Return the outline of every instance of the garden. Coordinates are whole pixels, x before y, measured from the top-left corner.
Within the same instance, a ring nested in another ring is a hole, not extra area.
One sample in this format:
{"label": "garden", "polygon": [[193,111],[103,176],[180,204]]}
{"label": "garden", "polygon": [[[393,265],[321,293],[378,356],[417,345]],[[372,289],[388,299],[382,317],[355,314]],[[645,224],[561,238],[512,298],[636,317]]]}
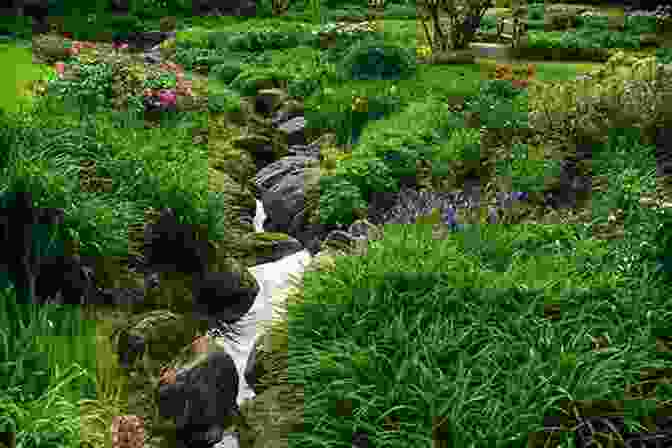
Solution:
{"label": "garden", "polygon": [[[557,30],[543,3],[530,3],[523,14],[528,30],[500,31],[501,20],[515,17],[510,5],[502,5],[456,34],[456,11],[441,11],[446,20],[438,20],[439,2],[393,2],[377,7],[326,0],[275,4],[259,1],[257,17],[192,17],[175,5],[140,5],[136,15],[115,18],[94,10],[87,24],[58,20],[50,32],[33,36],[27,22],[0,23],[0,31],[12,37],[0,44],[0,61],[18,68],[0,76],[0,191],[30,191],[40,207],[63,207],[66,217],[59,238],[78,240],[81,255],[119,257],[128,254],[132,228],[142,224],[147,208],[173,207],[189,223],[207,229],[207,240],[223,241],[229,236],[227,201],[209,182],[213,147],[248,129],[239,119],[244,99],[256,95],[260,80],[273,79],[284,85],[289,96],[303,102],[307,127],[334,132],[337,142],[320,157],[320,195],[316,214],[321,222],[347,224],[364,215],[376,192],[398,190],[403,181],[418,174],[418,160],[431,167],[423,188],[453,191],[469,179],[481,179],[483,207],[448,215],[398,216],[364,255],[338,258],[332,270],[305,274],[302,291],[288,308],[288,376],[304,387],[303,428],[288,435],[292,447],[350,447],[353,432],[366,433],[375,447],[425,446],[441,438],[447,446],[582,446],[580,440],[608,440],[611,427],[622,425],[621,440],[670,440],[672,423],[658,417],[670,409],[672,260],[671,155],[662,130],[669,128],[672,50],[666,46],[670,20],[668,14],[608,14],[621,20],[565,13]],[[128,380],[118,367],[107,337],[119,316],[92,320],[76,307],[17,307],[8,279],[0,278],[0,371],[0,431],[16,432],[16,447],[110,447],[110,421],[128,413],[129,394]],[[176,36],[161,43],[161,63],[149,64],[124,41],[132,31],[173,30]],[[568,207],[549,206],[548,193],[563,196],[562,172],[570,161],[579,173],[592,179],[590,192],[578,191]],[[472,41],[512,47],[512,57],[486,57],[469,47]],[[338,23],[367,20],[373,31],[335,32]],[[86,188],[81,180],[87,163],[95,164],[96,189]],[[518,200],[503,202],[497,194],[504,190]],[[482,2],[463,2],[476,11]]]}

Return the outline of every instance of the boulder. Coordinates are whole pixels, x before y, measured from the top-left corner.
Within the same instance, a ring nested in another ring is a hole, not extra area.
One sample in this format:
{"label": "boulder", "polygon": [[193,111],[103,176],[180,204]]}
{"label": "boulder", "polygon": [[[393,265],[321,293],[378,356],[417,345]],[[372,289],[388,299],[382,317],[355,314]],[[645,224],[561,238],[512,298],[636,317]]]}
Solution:
{"label": "boulder", "polygon": [[319,209],[319,166],[315,167],[308,167],[301,171],[289,173],[282,177],[276,185],[262,192],[262,202],[268,216],[266,230],[274,232],[283,232],[298,239],[312,254],[316,249],[316,238],[326,236],[327,226],[316,222],[315,218]]}
{"label": "boulder", "polygon": [[288,99],[288,94],[282,89],[275,88],[273,89],[263,89],[257,92],[255,99],[255,112],[263,116],[270,117],[273,112]]}
{"label": "boulder", "polygon": [[161,367],[168,362],[184,347],[191,344],[194,338],[204,333],[206,329],[199,326],[197,321],[171,312],[167,310],[156,310],[138,314],[132,315],[131,319],[113,332],[113,344],[116,348],[120,367],[132,371],[140,370],[142,374],[154,379],[158,379]]}
{"label": "boulder", "polygon": [[257,232],[247,235],[240,242],[241,248],[250,252],[246,257],[247,265],[255,265],[273,262],[300,251],[304,249],[300,241],[284,233],[262,232]]}
{"label": "boulder", "polygon": [[161,382],[157,390],[159,413],[162,418],[174,421],[175,435],[177,446],[190,447],[210,447],[222,439],[232,421],[236,421],[240,413],[236,401],[239,379],[235,364],[232,359],[211,337],[205,336],[194,344],[183,349],[165,371]]}
{"label": "boulder", "polygon": [[24,303],[30,303],[36,301],[36,283],[39,273],[39,266],[42,260],[37,251],[38,241],[44,241],[44,231],[50,227],[62,224],[64,217],[64,210],[54,208],[38,208],[33,205],[31,192],[5,192],[0,197],[0,245],[3,249],[0,253],[0,269],[6,271],[17,292],[17,301]]}

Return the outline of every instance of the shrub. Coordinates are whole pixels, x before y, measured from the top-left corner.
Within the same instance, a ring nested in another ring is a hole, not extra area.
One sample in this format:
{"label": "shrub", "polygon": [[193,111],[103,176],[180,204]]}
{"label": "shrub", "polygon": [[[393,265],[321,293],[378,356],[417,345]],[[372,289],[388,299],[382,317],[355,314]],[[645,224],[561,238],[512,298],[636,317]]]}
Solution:
{"label": "shrub", "polygon": [[[342,33],[336,40],[324,53],[325,55],[325,59],[328,63],[341,64],[348,53],[357,45],[364,42],[377,42],[381,44],[385,43],[380,35],[369,33]],[[315,48],[321,48],[319,35],[315,34]]]}
{"label": "shrub", "polygon": [[240,95],[233,91],[229,90],[215,93],[208,95],[208,110],[213,113],[234,112],[240,111],[241,108],[240,103]]}
{"label": "shrub", "polygon": [[228,38],[227,47],[233,51],[256,52],[262,52],[267,50],[295,48],[299,43],[299,39],[297,33],[277,32],[247,32],[240,34],[236,34]]}
{"label": "shrub", "polygon": [[240,73],[243,70],[239,63],[234,63],[228,62],[228,63],[216,65],[211,70],[211,74],[214,78],[227,84],[231,83]]}
{"label": "shrub", "polygon": [[106,28],[121,32],[133,32],[142,31],[143,25],[142,21],[139,17],[129,14],[124,15],[114,15],[106,16],[103,23],[101,25]]}
{"label": "shrub", "polygon": [[497,25],[497,20],[498,20],[496,16],[486,15],[481,19],[480,30],[485,32],[489,31],[493,31],[496,29]]}
{"label": "shrub", "polygon": [[191,70],[196,66],[205,64],[212,52],[210,50],[197,48],[185,48],[178,44],[176,51],[175,58],[176,63],[180,64],[187,70]]}
{"label": "shrub", "polygon": [[483,82],[480,91],[482,95],[490,95],[505,99],[512,99],[519,95],[523,89],[517,88],[508,80],[500,80],[497,79],[493,80],[487,80]]}
{"label": "shrub", "polygon": [[214,31],[215,32],[208,33],[206,38],[207,44],[207,48],[214,50],[219,49],[224,49],[229,47],[229,40],[231,36],[230,33]]}
{"label": "shrub", "polygon": [[660,48],[656,49],[655,56],[657,57],[658,63],[663,64],[668,64],[672,63],[672,48],[666,47],[662,47],[664,48]]}
{"label": "shrub", "polygon": [[288,86],[287,91],[290,96],[296,98],[301,98],[305,99],[317,91],[321,86],[320,80],[310,77],[301,77],[292,79],[288,82]]}
{"label": "shrub", "polygon": [[231,82],[231,87],[239,92],[243,96],[252,96],[256,95],[258,81],[262,79],[271,79],[275,82],[288,82],[288,76],[277,69],[266,68],[260,69],[245,69]]}
{"label": "shrub", "polygon": [[388,44],[370,41],[363,41],[354,47],[346,56],[341,67],[341,77],[345,79],[360,80],[373,80],[377,79],[388,80],[406,79],[416,72],[416,65],[415,55],[403,48]]}
{"label": "shrub", "polygon": [[351,223],[354,219],[353,214],[353,210],[357,208],[365,208],[366,204],[362,198],[360,190],[346,179],[342,176],[322,176],[320,179],[319,215],[321,224],[326,224]]}
{"label": "shrub", "polygon": [[56,79],[49,82],[48,88],[49,94],[62,98],[66,101],[68,105],[89,108],[94,111],[100,106],[109,106],[111,100],[113,95],[112,91],[113,73],[112,67],[106,64],[97,64],[93,65],[79,64],[75,64],[79,73],[78,78],[74,80]]}

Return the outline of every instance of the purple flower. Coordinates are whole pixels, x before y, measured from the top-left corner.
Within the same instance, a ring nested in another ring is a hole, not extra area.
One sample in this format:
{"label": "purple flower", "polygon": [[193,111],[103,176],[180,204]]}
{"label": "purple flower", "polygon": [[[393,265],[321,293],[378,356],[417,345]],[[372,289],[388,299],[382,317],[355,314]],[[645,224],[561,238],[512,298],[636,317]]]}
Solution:
{"label": "purple flower", "polygon": [[513,200],[521,200],[519,201],[527,200],[528,196],[528,193],[526,192],[513,192],[511,196]]}
{"label": "purple flower", "polygon": [[444,213],[443,218],[444,222],[451,228],[455,228],[457,224],[456,217],[456,212],[455,208],[452,205],[448,207],[446,212]]}

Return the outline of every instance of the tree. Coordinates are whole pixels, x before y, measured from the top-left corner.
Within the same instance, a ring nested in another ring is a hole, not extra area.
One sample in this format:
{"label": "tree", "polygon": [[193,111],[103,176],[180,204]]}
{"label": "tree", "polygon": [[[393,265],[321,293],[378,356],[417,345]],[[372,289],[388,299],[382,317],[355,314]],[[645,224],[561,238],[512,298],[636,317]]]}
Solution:
{"label": "tree", "polygon": [[[473,39],[487,9],[493,6],[492,0],[447,0],[418,0],[417,6],[423,11],[419,14],[422,21],[426,36],[431,48],[443,52],[449,49],[455,50],[466,49],[468,45]],[[448,31],[444,32],[440,25],[440,12],[446,13],[449,20]],[[434,39],[432,39],[426,24],[429,19],[432,23]]]}

